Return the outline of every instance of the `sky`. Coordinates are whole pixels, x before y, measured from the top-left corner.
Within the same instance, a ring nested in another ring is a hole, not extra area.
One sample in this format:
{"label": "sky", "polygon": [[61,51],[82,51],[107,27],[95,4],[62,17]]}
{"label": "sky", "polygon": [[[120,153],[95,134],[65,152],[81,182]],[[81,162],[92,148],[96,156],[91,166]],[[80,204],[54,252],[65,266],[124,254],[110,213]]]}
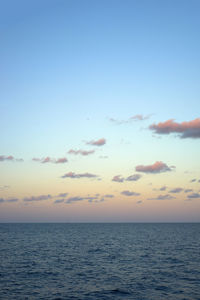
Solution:
{"label": "sky", "polygon": [[166,1],[154,0],[33,0],[8,0],[0,2],[0,113],[1,140],[0,155],[0,222],[200,222],[200,217],[200,58],[200,0],[170,0]]}

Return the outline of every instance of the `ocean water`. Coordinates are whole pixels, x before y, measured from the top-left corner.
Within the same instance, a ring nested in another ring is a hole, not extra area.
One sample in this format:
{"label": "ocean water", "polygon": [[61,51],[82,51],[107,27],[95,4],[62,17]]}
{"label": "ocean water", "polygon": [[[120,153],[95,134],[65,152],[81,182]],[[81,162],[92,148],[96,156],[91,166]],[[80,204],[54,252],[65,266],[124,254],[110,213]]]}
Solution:
{"label": "ocean water", "polygon": [[73,299],[95,300],[108,299],[122,299],[151,300],[200,299],[200,224],[126,224],[0,224],[0,299],[4,300],[25,299]]}

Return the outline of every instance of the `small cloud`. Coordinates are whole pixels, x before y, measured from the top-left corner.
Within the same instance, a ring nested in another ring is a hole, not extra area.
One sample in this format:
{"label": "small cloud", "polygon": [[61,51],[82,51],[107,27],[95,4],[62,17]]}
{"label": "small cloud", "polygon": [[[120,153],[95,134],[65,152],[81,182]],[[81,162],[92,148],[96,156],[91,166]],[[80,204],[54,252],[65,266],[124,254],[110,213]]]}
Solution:
{"label": "small cloud", "polygon": [[127,196],[139,196],[140,194],[141,193],[131,192],[127,190],[123,191],[122,190],[121,194]]}
{"label": "small cloud", "polygon": [[195,199],[200,198],[200,194],[198,193],[193,193],[186,196],[190,199]]}
{"label": "small cloud", "polygon": [[115,196],[112,194],[107,194],[103,196],[106,198],[113,198]]}
{"label": "small cloud", "polygon": [[112,180],[112,181],[117,182],[124,182],[124,178],[122,177],[120,176],[122,175],[117,175],[113,177]]}
{"label": "small cloud", "polygon": [[107,159],[109,157],[107,156],[99,156],[100,159]]}
{"label": "small cloud", "polygon": [[64,198],[69,194],[67,193],[61,193],[56,197],[60,197]]}
{"label": "small cloud", "polygon": [[8,185],[2,185],[4,186],[0,186],[0,190],[5,190],[10,188],[10,186]]}
{"label": "small cloud", "polygon": [[55,163],[60,164],[68,162],[67,158],[63,157],[64,158],[60,158],[55,161]]}
{"label": "small cloud", "polygon": [[146,115],[147,116],[140,114],[136,114],[138,115],[135,115],[125,120],[120,120],[112,118],[109,118],[109,121],[117,125],[125,124],[130,123],[134,121],[142,121],[146,120],[150,118],[152,114]]}
{"label": "small cloud", "polygon": [[27,202],[40,201],[52,199],[52,197],[49,193],[48,195],[43,195],[35,196],[27,197],[23,198],[23,201]]}
{"label": "small cloud", "polygon": [[124,180],[129,181],[135,181],[139,180],[142,176],[143,175],[138,174],[134,174],[129,176]]}
{"label": "small cloud", "polygon": [[16,202],[20,199],[16,198],[10,198],[6,200],[6,202],[10,202],[11,203]]}
{"label": "small cloud", "polygon": [[32,158],[32,161],[37,162],[44,163],[42,164],[49,163],[62,164],[68,162],[67,158],[64,158],[66,157],[56,159],[48,157],[44,157],[46,158]]}
{"label": "small cloud", "polygon": [[153,124],[149,126],[149,129],[153,131],[157,134],[163,134],[178,133],[180,138],[192,138],[197,139],[195,138],[200,138],[200,118],[195,119],[190,121],[185,121],[181,123],[175,122],[174,119],[170,119],[164,122],[161,122],[157,124]]}
{"label": "small cloud", "polygon": [[102,146],[106,144],[106,139],[104,138],[102,138],[98,140],[92,140],[88,142],[86,142],[86,144],[96,146]]}
{"label": "small cloud", "polygon": [[25,161],[21,158],[19,159],[15,159],[13,156],[9,155],[9,156],[0,155],[0,162],[7,161],[13,161],[22,162]]}
{"label": "small cloud", "polygon": [[183,191],[183,188],[178,187],[178,188],[171,189],[169,192],[170,193],[179,193]]}
{"label": "small cloud", "polygon": [[54,201],[54,204],[58,204],[63,203],[65,199],[58,199]]}
{"label": "small cloud", "polygon": [[185,189],[184,192],[187,193],[192,192],[194,190],[192,189]]}
{"label": "small cloud", "polygon": [[2,198],[0,198],[0,203],[2,203],[6,201]]}
{"label": "small cloud", "polygon": [[68,154],[78,155],[87,156],[91,154],[95,153],[95,150],[90,150],[88,151],[79,149],[79,150],[70,149],[68,152]]}
{"label": "small cloud", "polygon": [[158,195],[157,197],[153,198],[149,198],[146,200],[169,200],[174,199],[176,198],[168,194],[164,194],[166,195]]}
{"label": "small cloud", "polygon": [[164,191],[168,188],[166,186],[162,186],[159,190],[162,191]]}
{"label": "small cloud", "polygon": [[192,179],[190,182],[192,183],[197,181],[197,179]]}
{"label": "small cloud", "polygon": [[172,171],[172,168],[174,168],[174,166],[170,167],[166,165],[166,164],[161,161],[158,161],[151,165],[145,165],[147,166],[142,165],[135,166],[137,167],[135,168],[137,172],[152,173],[154,174],[163,172]]}
{"label": "small cloud", "polygon": [[143,116],[145,115],[138,114],[133,116],[129,119],[131,119],[137,121],[142,121],[146,120],[150,118],[151,114],[149,115]]}
{"label": "small cloud", "polygon": [[98,176],[94,174],[89,173],[85,173],[77,174],[73,172],[69,172],[60,177],[63,178],[70,178],[74,179],[81,178],[97,178]]}
{"label": "small cloud", "polygon": [[135,203],[140,204],[142,203],[142,200],[140,200]]}

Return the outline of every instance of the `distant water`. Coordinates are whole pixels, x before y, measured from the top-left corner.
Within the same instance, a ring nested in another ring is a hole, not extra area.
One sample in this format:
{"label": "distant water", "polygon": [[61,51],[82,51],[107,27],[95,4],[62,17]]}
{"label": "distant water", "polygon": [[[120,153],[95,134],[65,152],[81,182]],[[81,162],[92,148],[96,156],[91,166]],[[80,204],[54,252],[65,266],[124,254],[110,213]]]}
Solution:
{"label": "distant water", "polygon": [[0,224],[0,299],[4,300],[25,299],[78,299],[91,300],[112,299],[151,300],[200,299],[200,224]]}

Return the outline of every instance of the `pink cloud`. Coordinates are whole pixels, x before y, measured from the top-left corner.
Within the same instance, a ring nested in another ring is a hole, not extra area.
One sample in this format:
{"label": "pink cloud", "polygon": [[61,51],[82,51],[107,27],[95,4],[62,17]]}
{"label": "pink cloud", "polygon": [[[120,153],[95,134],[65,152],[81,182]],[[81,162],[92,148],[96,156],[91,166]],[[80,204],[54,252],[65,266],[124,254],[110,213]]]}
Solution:
{"label": "pink cloud", "polygon": [[56,159],[48,157],[44,157],[46,158],[32,158],[32,161],[39,162],[44,163],[42,164],[47,163],[51,163],[60,164],[68,162],[67,158],[64,158],[66,157]]}
{"label": "pink cloud", "polygon": [[94,150],[89,150],[89,151],[78,149],[80,150],[75,150],[71,149],[67,152],[70,154],[78,155],[79,154],[85,156],[92,154],[96,151]]}
{"label": "pink cloud", "polygon": [[55,161],[55,163],[60,164],[68,162],[68,160],[64,157],[62,158],[60,158]]}
{"label": "pink cloud", "polygon": [[105,138],[101,138],[101,139],[94,141],[96,140],[93,140],[85,143],[87,144],[97,146],[102,146],[106,144],[106,139]]}
{"label": "pink cloud", "polygon": [[200,118],[195,119],[190,121],[185,121],[181,123],[175,122],[174,119],[170,119],[164,122],[161,122],[157,124],[153,124],[149,126],[149,129],[154,131],[157,134],[162,134],[179,133],[181,138],[200,138]]}
{"label": "pink cloud", "polygon": [[19,158],[21,159],[16,159],[11,155],[7,156],[1,155],[0,158],[0,162],[7,161],[12,161],[23,162],[23,159]]}
{"label": "pink cloud", "polygon": [[143,166],[145,165],[140,165],[136,166],[136,170],[137,172],[152,173],[158,173],[170,171],[172,170],[172,167],[167,166],[166,164],[161,161],[158,161],[151,165],[149,165]]}

